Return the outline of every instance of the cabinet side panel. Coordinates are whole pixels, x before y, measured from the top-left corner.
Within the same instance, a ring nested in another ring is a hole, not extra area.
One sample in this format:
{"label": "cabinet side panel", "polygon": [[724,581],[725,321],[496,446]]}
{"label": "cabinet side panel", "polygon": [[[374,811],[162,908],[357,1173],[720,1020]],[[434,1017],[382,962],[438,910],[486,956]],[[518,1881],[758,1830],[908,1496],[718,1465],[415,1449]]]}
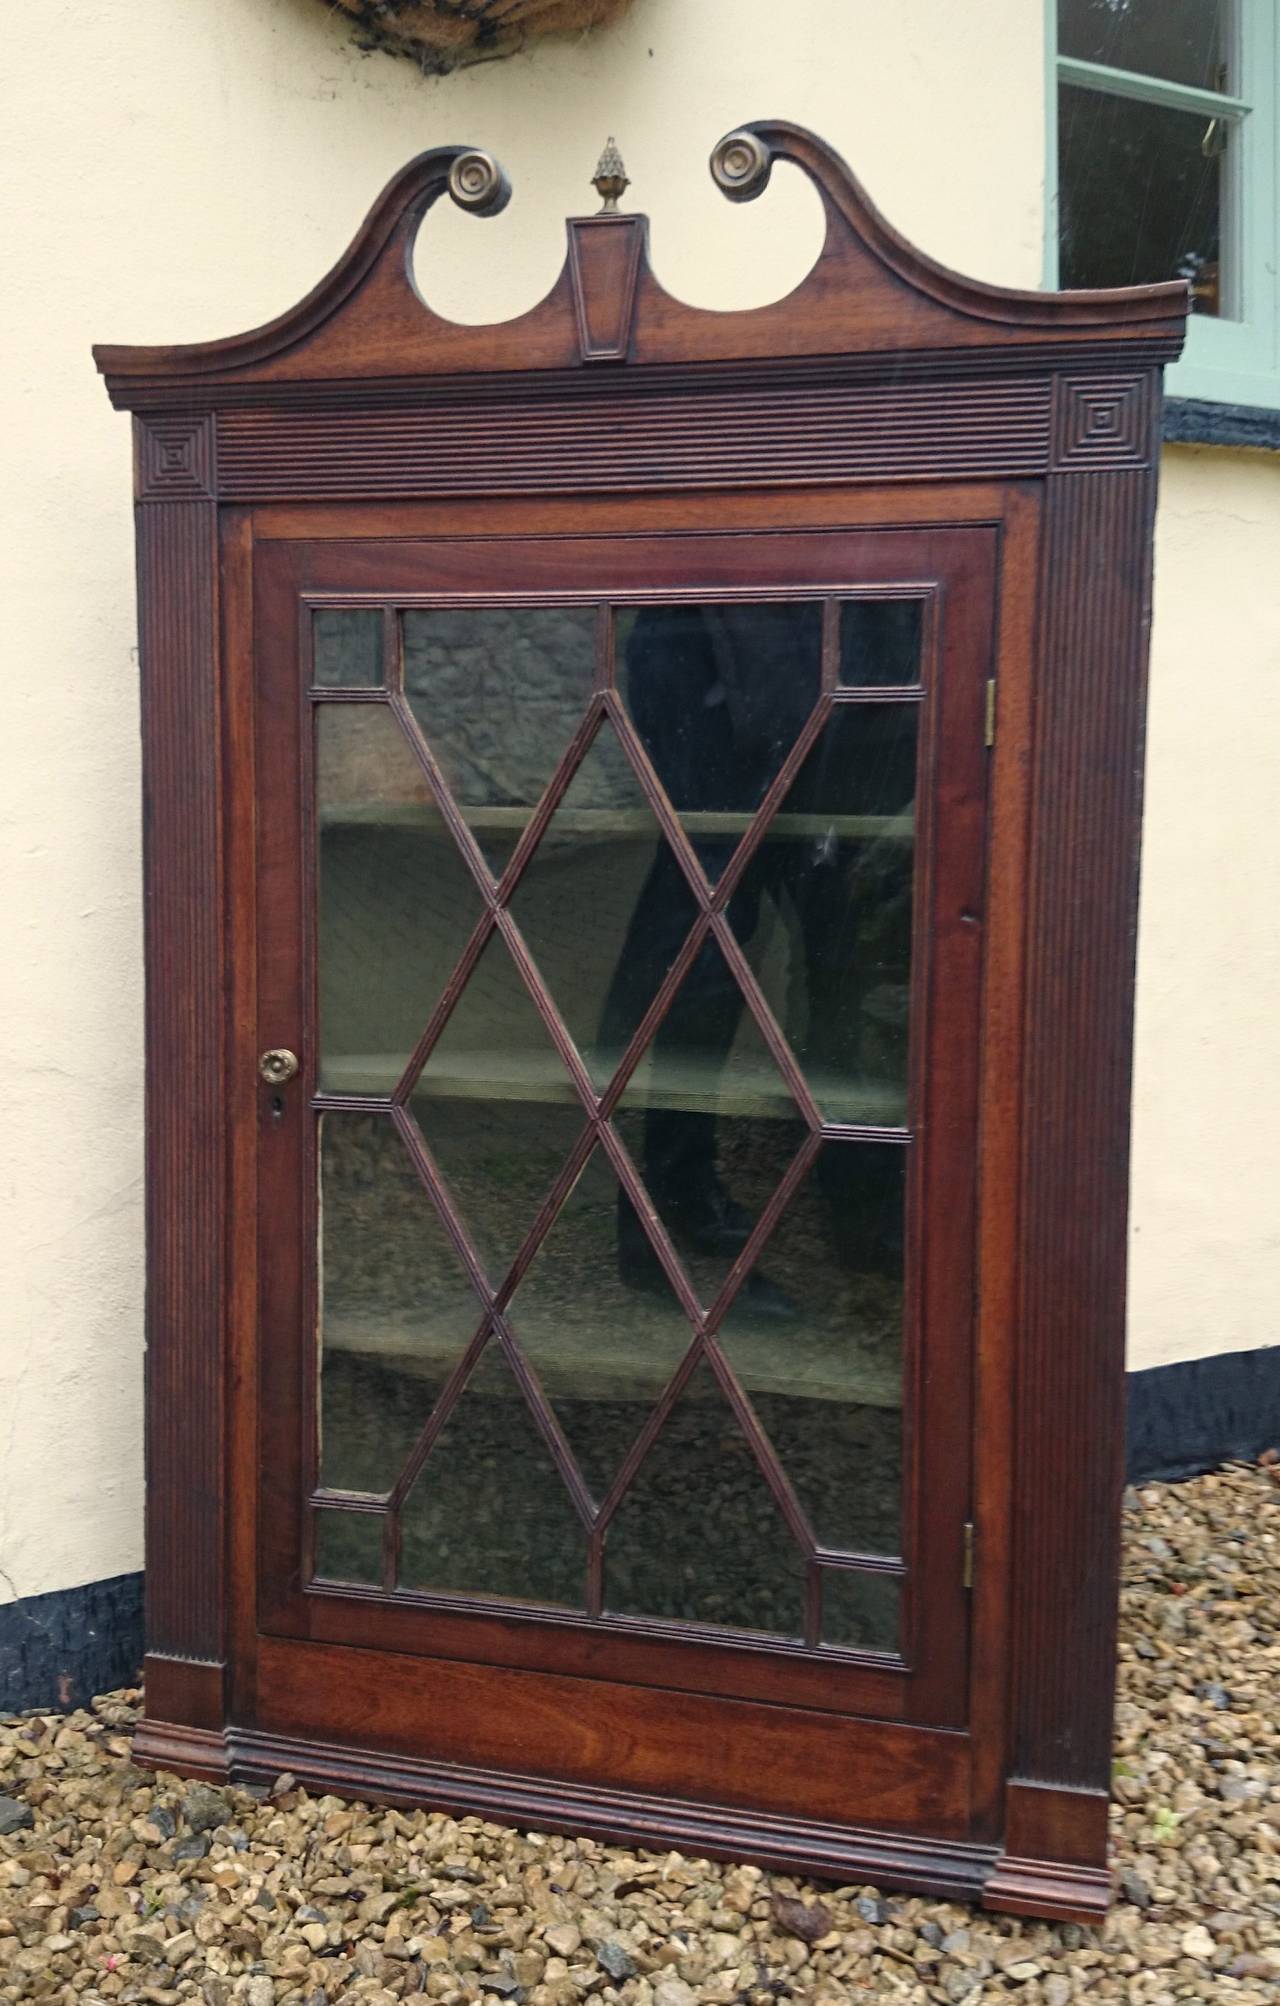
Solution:
{"label": "cabinet side panel", "polygon": [[1040,686],[1036,697],[1027,975],[1020,1337],[1016,1426],[1013,1746],[1015,1773],[1049,1783],[1107,1787],[1112,1719],[1123,1424],[1129,1116],[1138,862],[1154,472],[1148,468],[1059,473],[1048,482]]}
{"label": "cabinet side panel", "polygon": [[147,970],[147,1642],[150,1655],[210,1662],[223,1658],[223,1466],[222,1259],[225,1126],[217,622],[217,510],[211,500],[195,497],[140,501],[137,511],[143,744],[145,907]]}

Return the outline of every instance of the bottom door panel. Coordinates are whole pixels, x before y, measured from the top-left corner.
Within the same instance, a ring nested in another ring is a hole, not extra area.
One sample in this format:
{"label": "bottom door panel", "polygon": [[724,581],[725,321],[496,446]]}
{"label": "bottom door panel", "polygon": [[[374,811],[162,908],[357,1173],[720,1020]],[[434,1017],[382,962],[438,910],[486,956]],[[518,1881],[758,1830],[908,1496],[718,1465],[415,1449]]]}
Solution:
{"label": "bottom door panel", "polygon": [[694,1803],[785,1815],[802,1804],[807,1820],[926,1828],[946,1838],[963,1838],[969,1810],[969,1739],[959,1733],[660,1690],[469,1664],[448,1664],[362,1650],[264,1640],[259,1657],[257,1725],[261,1730],[348,1747],[355,1745],[428,1763],[460,1764],[517,1778],[547,1778]]}

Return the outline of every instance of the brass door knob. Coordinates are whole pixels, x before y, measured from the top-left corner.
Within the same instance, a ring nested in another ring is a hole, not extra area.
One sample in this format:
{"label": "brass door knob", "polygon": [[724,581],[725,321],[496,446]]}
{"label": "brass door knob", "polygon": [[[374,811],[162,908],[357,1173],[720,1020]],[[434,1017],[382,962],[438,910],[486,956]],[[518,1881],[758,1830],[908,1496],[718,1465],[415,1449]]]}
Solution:
{"label": "brass door knob", "polygon": [[262,1078],[273,1086],[286,1082],[296,1075],[299,1069],[299,1061],[295,1053],[285,1048],[275,1048],[263,1051],[258,1062],[258,1069]]}

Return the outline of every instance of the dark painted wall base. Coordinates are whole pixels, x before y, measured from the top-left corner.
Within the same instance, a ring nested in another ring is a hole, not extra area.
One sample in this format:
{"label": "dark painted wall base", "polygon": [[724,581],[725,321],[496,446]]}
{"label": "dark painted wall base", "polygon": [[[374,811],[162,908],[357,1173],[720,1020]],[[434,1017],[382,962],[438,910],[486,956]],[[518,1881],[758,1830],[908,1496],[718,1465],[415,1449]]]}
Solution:
{"label": "dark painted wall base", "polygon": [[1275,451],[1280,449],[1280,410],[1235,405],[1206,400],[1169,398],[1164,405],[1163,436],[1166,442],[1201,444]]}
{"label": "dark painted wall base", "polygon": [[1127,1375],[1127,1471],[1130,1482],[1181,1478],[1213,1469],[1229,1459],[1256,1459],[1266,1448],[1280,1448],[1280,1345],[1257,1350],[1212,1356]]}
{"label": "dark painted wall base", "polygon": [[[1180,1478],[1208,1470],[1231,1458],[1255,1458],[1269,1447],[1280,1448],[1280,1345],[1262,1350],[1216,1356],[1130,1374],[1127,1381],[1128,1481]],[[0,1606],[0,1713],[36,1708],[51,1710],[78,1707],[94,1694],[137,1682],[143,1655],[143,1576],[137,1573]]]}
{"label": "dark painted wall base", "polygon": [[140,1572],[28,1598],[0,1607],[0,1714],[35,1708],[51,1711],[81,1707],[92,1695],[138,1683],[143,1654],[143,1576]]}

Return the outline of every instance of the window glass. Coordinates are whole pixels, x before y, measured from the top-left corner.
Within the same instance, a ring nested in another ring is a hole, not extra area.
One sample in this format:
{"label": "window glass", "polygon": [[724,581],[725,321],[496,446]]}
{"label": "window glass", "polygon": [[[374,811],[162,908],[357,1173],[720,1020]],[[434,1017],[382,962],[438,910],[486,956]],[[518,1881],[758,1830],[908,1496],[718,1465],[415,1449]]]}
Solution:
{"label": "window glass", "polygon": [[1211,316],[1222,313],[1221,243],[1224,171],[1233,137],[1225,124],[1207,121],[1203,114],[1139,102],[1065,84],[1060,87],[1058,128],[1060,285],[1066,289],[1129,285],[1185,276],[1192,286],[1194,310]]}
{"label": "window glass", "polygon": [[1059,53],[1067,57],[1157,77],[1203,89],[1225,89],[1227,0],[1059,0]]}

